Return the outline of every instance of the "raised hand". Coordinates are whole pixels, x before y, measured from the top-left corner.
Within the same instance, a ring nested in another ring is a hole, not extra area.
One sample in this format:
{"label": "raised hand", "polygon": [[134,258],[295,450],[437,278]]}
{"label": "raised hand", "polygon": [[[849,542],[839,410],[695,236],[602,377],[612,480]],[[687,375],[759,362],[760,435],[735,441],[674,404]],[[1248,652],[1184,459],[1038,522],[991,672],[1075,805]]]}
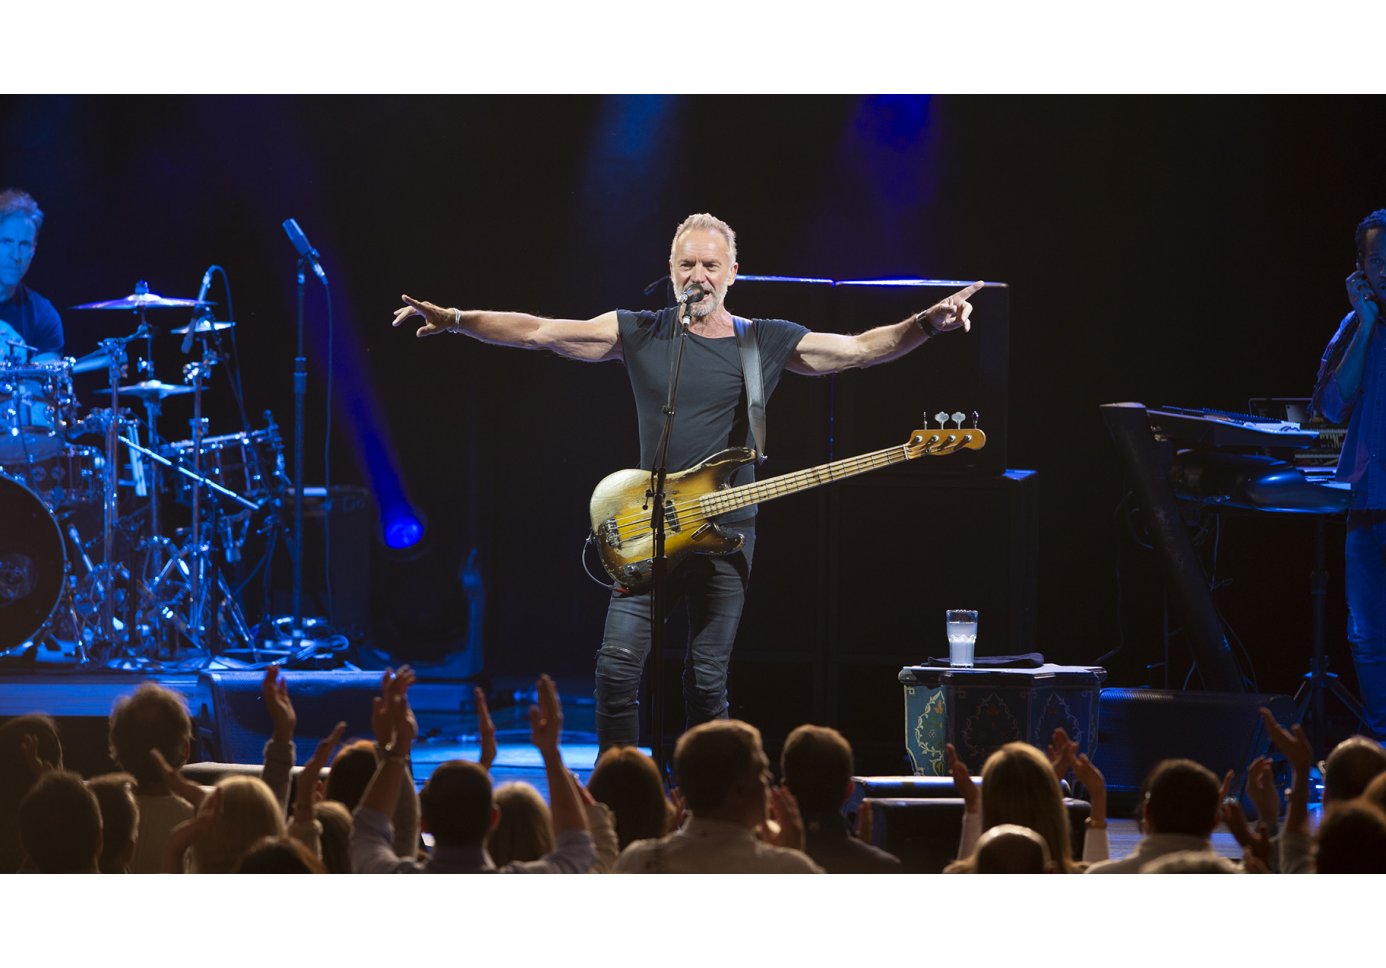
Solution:
{"label": "raised hand", "polygon": [[346,722],[339,722],[328,736],[319,743],[313,755],[304,765],[297,778],[297,794],[295,802],[295,819],[300,822],[310,823],[314,818],[315,805],[318,799],[319,779],[322,770],[328,763],[346,728]]}
{"label": "raised hand", "polygon": [[186,778],[176,769],[170,765],[158,749],[151,748],[149,755],[161,772],[166,789],[171,793],[182,798],[196,808],[201,805],[206,793],[200,785]]}
{"label": "raised hand", "polygon": [[1272,740],[1290,762],[1292,770],[1292,783],[1286,809],[1284,828],[1286,833],[1298,835],[1307,835],[1309,831],[1307,806],[1310,766],[1312,759],[1312,746],[1301,725],[1295,723],[1291,730],[1283,729],[1268,708],[1262,707],[1259,711]]}
{"label": "raised hand", "polygon": [[192,846],[211,835],[219,818],[222,800],[222,791],[218,787],[206,798],[206,802],[193,817],[182,822],[173,828],[166,842],[164,865],[164,873],[183,873],[183,857]]}
{"label": "raised hand", "polygon": [[1057,779],[1063,780],[1074,767],[1077,745],[1071,740],[1063,729],[1060,727],[1055,729],[1050,744],[1046,747],[1046,752]]}
{"label": "raised hand", "polygon": [[979,790],[973,780],[967,765],[958,758],[954,744],[948,743],[945,748],[946,765],[953,779],[955,788],[959,795],[964,801],[966,814],[979,812],[981,795]]}
{"label": "raised hand", "polygon": [[266,669],[262,685],[262,695],[266,709],[271,719],[273,740],[283,742],[293,740],[296,725],[296,714],[288,693],[287,682],[280,674],[279,666],[271,665]]}
{"label": "raised hand", "polygon": [[965,331],[970,331],[970,316],[973,308],[968,299],[985,285],[982,280],[972,284],[921,312],[919,316],[926,320],[936,331],[943,332],[961,328]]}
{"label": "raised hand", "polygon": [[39,753],[39,743],[38,736],[34,734],[27,734],[20,739],[19,748],[21,759],[32,778],[36,781],[57,768],[55,763],[42,759]]}
{"label": "raised hand", "polygon": [[1262,706],[1259,711],[1271,739],[1286,757],[1297,775],[1307,778],[1313,755],[1311,744],[1301,725],[1297,723],[1293,725],[1291,730],[1287,730],[1278,723],[1269,709]]}
{"label": "raised hand", "polygon": [[1274,831],[1279,823],[1281,801],[1279,793],[1275,786],[1272,765],[1269,758],[1262,756],[1253,761],[1248,767],[1247,776],[1247,793],[1255,807],[1258,823]]}
{"label": "raised hand", "polygon": [[480,743],[480,765],[489,771],[497,756],[497,748],[496,729],[487,705],[484,692],[480,687],[475,687],[474,696],[477,708],[478,728]]}
{"label": "raised hand", "polygon": [[1249,872],[1263,873],[1268,872],[1271,852],[1271,836],[1263,831],[1252,831],[1238,801],[1232,798],[1227,798],[1222,801],[1220,813],[1222,820],[1244,851],[1244,862]]}
{"label": "raised hand", "polygon": [[410,666],[406,665],[401,667],[397,673],[388,667],[382,672],[381,695],[372,699],[371,725],[378,745],[382,748],[387,748],[395,741],[395,730],[392,710],[395,695],[405,695],[408,689],[416,680],[416,675]]}
{"label": "raised hand", "polygon": [[806,844],[805,829],[796,799],[787,786],[776,786],[769,789],[769,816],[778,826],[774,833],[768,838],[768,842],[777,846],[803,851]]}
{"label": "raised hand", "polygon": [[530,707],[531,737],[534,744],[541,752],[555,754],[559,752],[563,721],[563,714],[555,683],[548,675],[542,675],[537,684],[538,704]]}
{"label": "raised hand", "polygon": [[424,319],[424,324],[416,330],[416,337],[430,336],[448,331],[456,322],[456,315],[453,311],[422,300],[418,300],[406,295],[400,297],[406,305],[396,311],[391,325],[396,328],[409,319],[416,316]]}

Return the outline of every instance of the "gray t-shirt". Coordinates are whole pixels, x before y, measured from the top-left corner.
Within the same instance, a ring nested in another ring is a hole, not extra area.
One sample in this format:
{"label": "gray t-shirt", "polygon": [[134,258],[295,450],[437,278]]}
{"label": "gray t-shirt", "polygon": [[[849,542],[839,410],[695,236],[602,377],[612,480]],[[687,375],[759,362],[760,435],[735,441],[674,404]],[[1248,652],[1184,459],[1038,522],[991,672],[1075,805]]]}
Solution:
{"label": "gray t-shirt", "polygon": [[[729,447],[754,447],[747,414],[740,350],[735,337],[709,338],[690,333],[683,359],[667,462],[670,474],[693,467],[711,455]],[[641,448],[639,468],[652,469],[663,425],[663,411],[679,333],[676,308],[669,308],[658,312],[618,310],[619,337],[637,409]],[[809,329],[796,323],[775,319],[751,320],[761,359],[762,379],[767,405],[788,359]],[[735,473],[731,482],[737,486],[754,481],[753,465],[747,464]],[[728,516],[727,521],[744,521],[754,516],[754,507]]]}

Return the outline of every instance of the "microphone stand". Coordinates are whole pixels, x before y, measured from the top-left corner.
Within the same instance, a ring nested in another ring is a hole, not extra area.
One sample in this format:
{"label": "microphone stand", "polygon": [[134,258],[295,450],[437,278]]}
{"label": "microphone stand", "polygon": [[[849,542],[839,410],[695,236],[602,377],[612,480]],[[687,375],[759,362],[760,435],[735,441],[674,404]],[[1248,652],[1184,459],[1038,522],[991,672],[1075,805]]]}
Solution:
{"label": "microphone stand", "polygon": [[306,358],[304,350],[304,303],[306,279],[306,257],[301,255],[297,263],[297,353],[294,365],[295,420],[293,537],[290,548],[293,568],[292,589],[292,623],[289,633],[293,651],[296,653],[304,635],[302,601],[303,561],[304,437],[306,382]]}
{"label": "microphone stand", "polygon": [[663,675],[664,601],[666,596],[667,562],[665,555],[665,526],[667,457],[683,356],[691,323],[691,302],[684,302],[681,307],[681,318],[677,350],[671,372],[667,398],[663,411],[665,418],[651,474],[651,485],[645,497],[654,501],[651,517],[653,537],[652,582],[650,605],[651,621],[651,661],[649,697],[652,757],[663,780],[667,782],[669,777],[665,754],[662,716],[663,702]]}

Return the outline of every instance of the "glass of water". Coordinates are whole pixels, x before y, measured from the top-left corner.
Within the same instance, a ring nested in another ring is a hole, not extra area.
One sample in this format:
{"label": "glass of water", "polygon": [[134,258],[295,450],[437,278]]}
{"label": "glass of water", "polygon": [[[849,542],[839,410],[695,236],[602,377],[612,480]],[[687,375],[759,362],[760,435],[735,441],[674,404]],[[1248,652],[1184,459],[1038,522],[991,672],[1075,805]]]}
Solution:
{"label": "glass of water", "polygon": [[974,648],[977,634],[978,614],[977,610],[947,610],[946,615],[946,630],[949,643],[949,665],[955,668],[974,668]]}

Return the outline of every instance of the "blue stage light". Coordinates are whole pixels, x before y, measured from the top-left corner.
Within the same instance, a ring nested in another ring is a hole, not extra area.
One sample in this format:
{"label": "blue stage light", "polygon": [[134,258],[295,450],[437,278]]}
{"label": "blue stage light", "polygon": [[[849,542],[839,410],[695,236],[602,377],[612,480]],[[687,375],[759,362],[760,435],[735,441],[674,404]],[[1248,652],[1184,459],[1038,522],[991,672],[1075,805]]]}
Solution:
{"label": "blue stage light", "polygon": [[384,539],[387,546],[393,549],[406,549],[414,546],[421,541],[424,533],[424,527],[421,521],[406,509],[386,516],[384,528]]}

